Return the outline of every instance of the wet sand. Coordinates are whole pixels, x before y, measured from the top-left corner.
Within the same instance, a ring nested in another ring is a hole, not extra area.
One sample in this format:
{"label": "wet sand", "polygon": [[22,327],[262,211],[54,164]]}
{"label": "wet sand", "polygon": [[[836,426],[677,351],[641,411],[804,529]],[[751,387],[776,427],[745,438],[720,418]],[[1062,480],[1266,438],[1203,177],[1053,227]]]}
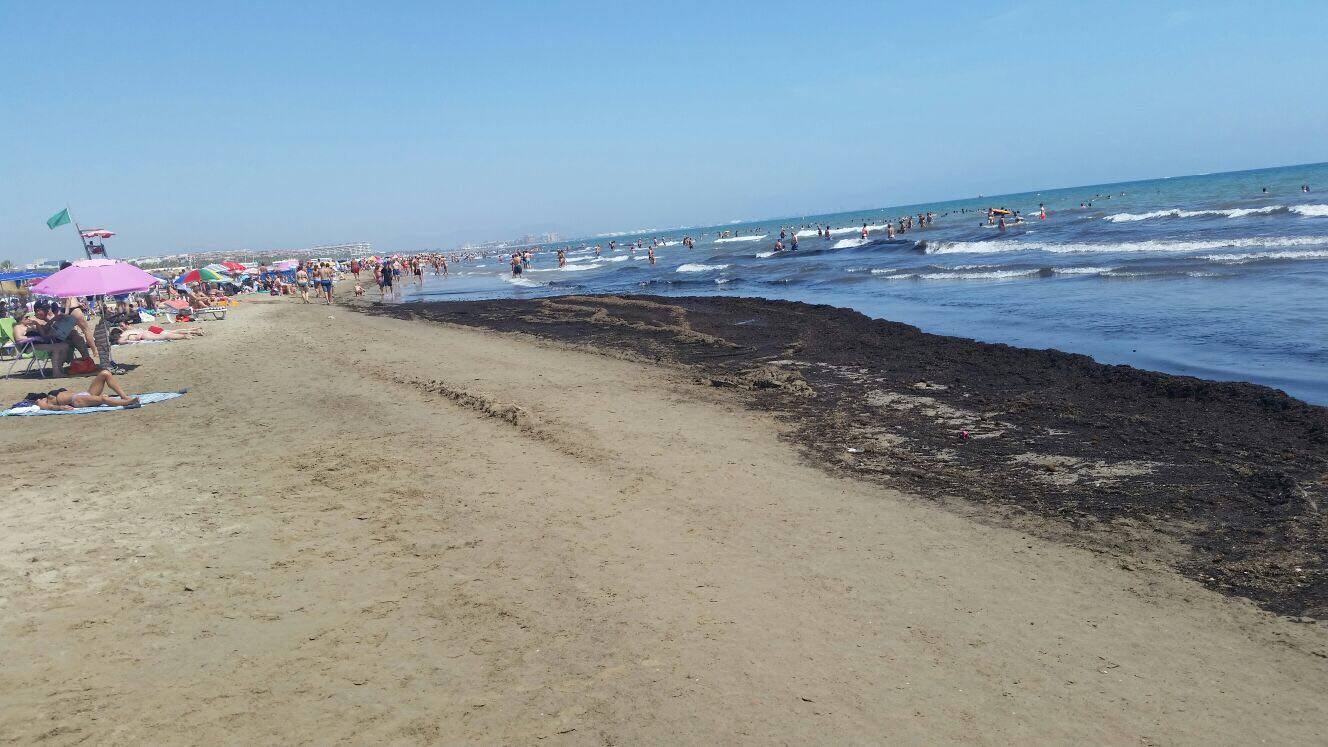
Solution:
{"label": "wet sand", "polygon": [[1191,578],[1226,593],[1242,595],[1283,614],[1328,619],[1328,478],[1328,409],[1305,404],[1273,389],[1244,383],[1224,383],[1096,363],[1088,357],[1051,350],[1033,350],[923,333],[915,327],[870,318],[848,309],[757,299],[714,297],[679,298],[596,296],[538,300],[368,306],[367,312],[533,334],[620,355],[682,364],[703,382],[751,393],[749,405],[780,417],[809,461],[844,474],[931,496],[963,499],[952,507],[1122,556],[1158,554]]}
{"label": "wet sand", "polygon": [[[551,338],[287,303],[246,303],[199,340],[117,349],[132,391],[191,388],[187,397],[126,413],[0,420],[6,451],[41,455],[12,478],[0,538],[1,734],[13,742],[268,742],[697,743],[1030,742],[1180,743],[1317,742],[1328,736],[1328,631],[1175,572],[1186,538],[1131,513],[1136,532],[1159,538],[1152,553],[1065,541],[1063,517],[1021,509],[1015,478],[992,474],[985,503],[939,482],[926,488],[884,452],[885,431],[873,443],[845,393],[843,430],[814,431],[831,383],[874,374],[776,363],[800,351],[751,366],[752,341],[734,340],[671,304],[614,304],[600,316],[582,300],[545,302],[522,327]],[[897,399],[883,382],[874,382],[877,428],[953,416],[936,404]],[[958,383],[899,365],[899,377],[942,406]],[[544,330],[583,321],[591,334],[556,340]],[[1,381],[0,395],[12,402],[32,383]],[[399,307],[377,312],[436,315],[437,309]],[[978,425],[968,443],[996,443]],[[697,353],[691,361],[667,353],[680,345]],[[869,458],[880,473],[862,480]]]}

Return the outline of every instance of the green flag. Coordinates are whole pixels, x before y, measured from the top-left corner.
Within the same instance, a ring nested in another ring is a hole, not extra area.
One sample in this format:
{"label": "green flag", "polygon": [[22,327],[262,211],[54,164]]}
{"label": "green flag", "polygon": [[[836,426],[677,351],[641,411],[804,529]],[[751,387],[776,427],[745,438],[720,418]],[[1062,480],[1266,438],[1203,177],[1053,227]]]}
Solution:
{"label": "green flag", "polygon": [[47,220],[47,224],[49,229],[54,229],[59,226],[70,223],[70,218],[67,207]]}

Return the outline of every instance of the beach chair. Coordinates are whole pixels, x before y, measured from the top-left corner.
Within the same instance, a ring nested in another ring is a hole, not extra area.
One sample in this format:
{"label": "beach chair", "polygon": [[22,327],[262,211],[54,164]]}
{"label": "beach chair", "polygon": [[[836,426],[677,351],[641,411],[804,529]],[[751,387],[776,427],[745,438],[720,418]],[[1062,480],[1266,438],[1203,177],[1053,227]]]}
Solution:
{"label": "beach chair", "polygon": [[210,318],[214,320],[223,320],[228,310],[228,306],[211,306],[194,310],[192,313],[195,318],[202,320],[206,318]]}
{"label": "beach chair", "polygon": [[15,319],[6,317],[0,319],[0,361],[8,360],[10,364],[4,378],[12,376],[20,362],[28,362],[22,373],[29,373],[35,364],[40,377],[44,378],[47,365],[51,366],[53,375],[55,366],[52,354],[53,350],[58,351],[62,344],[46,345],[38,345],[27,339],[20,341],[14,337]]}

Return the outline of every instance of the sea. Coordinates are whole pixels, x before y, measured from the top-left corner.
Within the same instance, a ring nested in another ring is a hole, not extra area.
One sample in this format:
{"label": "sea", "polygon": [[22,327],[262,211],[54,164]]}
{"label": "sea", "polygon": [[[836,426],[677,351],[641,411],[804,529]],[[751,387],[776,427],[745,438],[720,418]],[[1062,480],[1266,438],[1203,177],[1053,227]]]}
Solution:
{"label": "sea", "polygon": [[[524,274],[513,278],[506,263],[511,247],[455,263],[446,277],[427,272],[422,286],[406,286],[403,301],[471,300],[590,293],[751,296],[844,306],[874,317],[909,323],[929,332],[1028,347],[1084,353],[1099,361],[1221,380],[1243,380],[1268,385],[1310,402],[1328,405],[1328,163],[1236,172],[1193,175],[895,206],[851,212],[735,221],[727,224],[605,234],[542,245]],[[914,227],[889,241],[884,225],[913,215]],[[1005,229],[987,223],[987,208],[1010,210]],[[929,227],[918,227],[918,212],[935,215]],[[566,250],[567,265],[558,267],[556,249]],[[650,265],[646,249],[654,243],[657,263]],[[797,251],[788,248],[794,230],[800,235]],[[775,250],[782,229],[786,249]],[[829,237],[818,236],[817,226],[829,228]]]}

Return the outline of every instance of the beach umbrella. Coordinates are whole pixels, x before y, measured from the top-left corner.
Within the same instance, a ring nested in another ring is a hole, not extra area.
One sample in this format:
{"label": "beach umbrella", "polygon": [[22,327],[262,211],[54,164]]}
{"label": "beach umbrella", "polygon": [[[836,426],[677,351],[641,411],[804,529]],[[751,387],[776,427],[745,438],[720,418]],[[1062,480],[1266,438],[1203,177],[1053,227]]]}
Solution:
{"label": "beach umbrella", "polygon": [[108,259],[90,259],[76,262],[33,285],[30,289],[34,294],[57,297],[69,297],[115,295],[146,290],[158,281],[152,275],[129,263]]}
{"label": "beach umbrella", "polygon": [[209,282],[216,283],[228,280],[224,275],[206,267],[194,270],[187,273],[176,280],[177,283],[186,283]]}
{"label": "beach umbrella", "polygon": [[231,273],[243,273],[246,269],[243,264],[233,261],[224,261],[219,264]]}
{"label": "beach umbrella", "polygon": [[103,239],[110,238],[116,235],[114,232],[104,229],[98,228],[88,229],[81,232],[81,236],[86,239],[97,238],[101,238]]}

